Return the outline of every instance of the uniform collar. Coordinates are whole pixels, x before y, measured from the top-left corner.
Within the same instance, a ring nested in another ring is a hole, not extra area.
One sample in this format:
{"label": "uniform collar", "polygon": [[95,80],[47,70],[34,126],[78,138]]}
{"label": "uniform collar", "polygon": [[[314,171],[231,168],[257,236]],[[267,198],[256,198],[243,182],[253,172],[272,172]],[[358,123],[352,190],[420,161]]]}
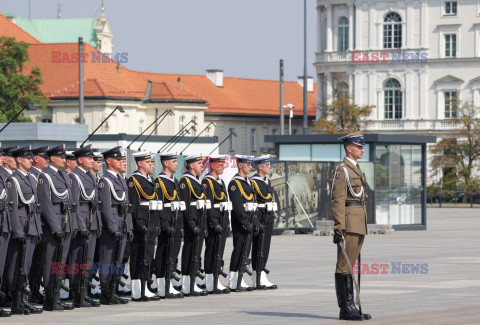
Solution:
{"label": "uniform collar", "polygon": [[111,170],[107,169],[107,173],[108,171],[112,176],[117,177],[119,176],[119,174]]}
{"label": "uniform collar", "polygon": [[25,173],[19,169],[16,169],[17,172],[26,177],[27,177],[27,173]]}
{"label": "uniform collar", "polygon": [[174,182],[176,178],[174,178],[176,177],[172,175],[172,177],[171,177],[167,175],[163,172],[161,173],[157,176],[171,181],[172,182]]}
{"label": "uniform collar", "polygon": [[40,174],[42,171],[40,169],[34,166],[31,167],[33,168],[39,172]]}
{"label": "uniform collar", "polygon": [[1,167],[6,170],[10,176],[12,173],[14,172],[9,169],[3,166]]}
{"label": "uniform collar", "polygon": [[187,171],[182,175],[188,177],[194,180],[198,183],[201,184],[201,181],[190,172],[188,171]]}
{"label": "uniform collar", "polygon": [[252,179],[262,181],[266,183],[267,185],[269,181],[267,177],[265,175],[265,178],[262,178],[260,175],[256,174],[250,178]]}
{"label": "uniform collar", "polygon": [[150,182],[152,182],[151,177],[148,175],[147,177],[140,172],[140,171],[137,170],[132,174],[141,176],[143,177],[149,181]]}
{"label": "uniform collar", "polygon": [[49,169],[50,167],[53,171],[58,172],[59,170],[53,166],[51,165],[49,165]]}
{"label": "uniform collar", "polygon": [[86,170],[81,167],[77,165],[77,168],[82,171],[82,172],[86,174],[88,172]]}
{"label": "uniform collar", "polygon": [[241,180],[249,184],[250,186],[251,184],[250,180],[247,176],[246,178],[241,177],[238,173],[232,178],[236,179]]}
{"label": "uniform collar", "polygon": [[358,166],[358,162],[357,162],[350,158],[346,157],[345,157],[347,160],[351,162],[353,166],[357,167]]}

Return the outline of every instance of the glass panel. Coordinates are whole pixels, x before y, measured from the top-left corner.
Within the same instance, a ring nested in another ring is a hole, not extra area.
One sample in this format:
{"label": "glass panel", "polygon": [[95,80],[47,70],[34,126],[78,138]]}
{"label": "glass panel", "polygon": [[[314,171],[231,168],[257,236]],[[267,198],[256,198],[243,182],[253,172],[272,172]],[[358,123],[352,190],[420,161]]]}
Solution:
{"label": "glass panel", "polygon": [[309,144],[292,144],[294,145],[281,144],[279,150],[279,160],[288,161],[310,161],[311,157],[311,149]]}
{"label": "glass panel", "polygon": [[341,161],[342,159],[341,155],[341,151],[343,151],[343,146],[340,144],[312,144],[312,161]]}
{"label": "glass panel", "polygon": [[[362,158],[358,160],[360,162],[365,161],[369,161],[369,144],[366,144],[364,147],[364,152]],[[344,152],[343,147],[342,145],[341,156],[341,158],[342,162],[345,156],[345,150]]]}
{"label": "glass panel", "polygon": [[377,145],[376,150],[377,159],[376,168],[376,224],[383,224],[402,225],[405,224],[421,224],[421,146],[405,145]]}
{"label": "glass panel", "polygon": [[[279,162],[278,168],[275,169],[270,176],[273,186],[277,194],[277,201],[280,208],[276,215],[274,226],[276,228],[306,227],[310,228],[316,225],[316,220],[333,220],[330,201],[330,195],[331,177],[333,174],[337,163],[333,162],[290,162],[288,164],[288,186],[286,183],[284,162]],[[367,181],[367,223],[373,223],[373,187],[371,187],[372,181],[374,177],[374,167],[372,162],[366,162],[361,164],[361,169],[365,173]],[[287,218],[287,199],[288,201],[288,221]]]}

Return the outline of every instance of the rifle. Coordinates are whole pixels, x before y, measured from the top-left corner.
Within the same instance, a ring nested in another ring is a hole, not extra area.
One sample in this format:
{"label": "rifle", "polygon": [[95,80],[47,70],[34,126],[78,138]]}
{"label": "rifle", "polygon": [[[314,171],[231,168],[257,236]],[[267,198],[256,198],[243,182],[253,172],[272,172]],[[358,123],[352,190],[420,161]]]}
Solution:
{"label": "rifle", "polygon": [[[6,211],[9,204],[8,202],[0,202],[0,232],[3,232],[3,221],[4,223],[3,217],[5,216],[6,218]],[[4,299],[5,298],[5,294],[2,290],[1,292],[1,285],[2,279],[0,279],[0,299]],[[1,245],[0,248],[1,249],[2,249]]]}
{"label": "rifle", "polygon": [[[121,249],[123,238],[116,238],[115,246],[114,251],[112,263],[112,270],[110,278],[110,287],[112,296],[114,295],[120,281],[120,277],[123,275],[120,272],[120,266],[121,260],[120,262]],[[127,213],[129,213],[130,205],[123,202],[119,205],[119,213],[123,214],[123,218],[120,227],[120,231],[125,235],[126,229],[126,221]]]}
{"label": "rifle", "polygon": [[[214,280],[214,287],[213,291],[214,293],[218,291],[218,281],[220,274],[226,279],[227,275],[223,270],[224,262],[219,253],[222,251],[222,233],[215,235],[214,266],[213,274]],[[220,222],[220,226],[224,226],[225,215],[229,212],[225,209],[221,211]]]}
{"label": "rifle", "polygon": [[265,287],[260,284],[261,275],[262,271],[266,271],[264,272],[268,274],[271,272],[269,270],[265,268],[265,261],[263,253],[263,249],[265,236],[266,223],[267,219],[267,215],[268,211],[266,211],[265,217],[263,222],[262,223],[264,229],[265,230],[258,234],[257,246],[256,267],[256,284],[255,284],[257,289],[263,289],[263,287]]}
{"label": "rifle", "polygon": [[193,294],[195,286],[195,280],[197,276],[201,277],[200,262],[201,264],[200,257],[201,252],[197,252],[202,240],[202,233],[203,229],[202,229],[204,217],[205,217],[206,210],[205,206],[202,210],[202,213],[198,221],[198,225],[200,228],[200,234],[195,236],[192,247],[192,259],[190,277],[190,294]]}
{"label": "rifle", "polygon": [[22,291],[27,295],[31,293],[26,289],[27,281],[27,276],[25,270],[26,248],[29,228],[30,220],[32,215],[34,211],[35,204],[31,202],[31,204],[26,206],[27,214],[26,220],[24,228],[24,233],[26,238],[24,243],[21,244],[21,253],[20,260],[18,266],[16,285]]}
{"label": "rifle", "polygon": [[[64,286],[62,282],[66,277],[66,276],[63,270],[64,269],[62,264],[63,246],[64,245],[63,240],[59,240],[59,242],[56,248],[55,261],[60,267],[60,272],[57,273],[54,278],[53,293],[53,303],[55,304],[59,301],[60,297],[60,288],[67,292],[71,291],[68,287]],[[70,210],[71,206],[67,203],[62,202],[62,210],[65,210],[65,216],[62,223],[62,231],[65,233],[69,218]]]}
{"label": "rifle", "polygon": [[140,267],[141,269],[140,275],[141,285],[141,301],[147,301],[149,300],[146,296],[145,298],[145,293],[146,283],[150,277],[150,268],[147,262],[147,252],[148,244],[149,222],[151,213],[150,211],[150,207],[148,207],[148,212],[147,216],[146,225],[147,230],[144,235],[143,252],[143,256]]}
{"label": "rifle", "polygon": [[[167,245],[166,256],[167,258],[166,263],[165,286],[165,298],[171,298],[170,293],[170,282],[173,277],[176,281],[180,281],[180,277],[175,274],[176,266],[176,257],[174,258],[171,253],[174,249],[174,237],[168,236]],[[172,226],[175,230],[178,216],[179,209],[175,209],[175,216],[172,221]]]}
{"label": "rifle", "polygon": [[[241,287],[242,277],[243,279],[243,274],[246,273],[250,276],[253,274],[248,268],[252,260],[248,258],[249,254],[248,252],[249,250],[249,245],[251,245],[251,242],[253,234],[247,231],[247,235],[243,243],[242,250],[242,254],[240,260],[240,264],[238,273],[237,286],[236,285],[237,290]],[[252,224],[254,224],[255,220],[255,214],[253,219],[252,217]]]}

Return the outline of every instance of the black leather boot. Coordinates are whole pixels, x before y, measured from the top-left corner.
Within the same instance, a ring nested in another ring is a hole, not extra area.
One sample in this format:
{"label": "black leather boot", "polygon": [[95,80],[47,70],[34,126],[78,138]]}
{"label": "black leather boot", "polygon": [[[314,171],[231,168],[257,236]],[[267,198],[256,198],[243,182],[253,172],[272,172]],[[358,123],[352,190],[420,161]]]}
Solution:
{"label": "black leather boot", "polygon": [[81,285],[79,284],[73,284],[71,290],[73,297],[73,304],[76,308],[87,307],[92,307],[92,306],[85,298],[86,290],[82,290]]}
{"label": "black leather boot", "polygon": [[31,289],[30,302],[36,304],[43,304],[45,299],[45,297],[40,291],[40,285],[38,284],[33,284],[35,285],[31,285]]}
{"label": "black leather boot", "polygon": [[64,310],[63,306],[58,303],[59,302],[54,299],[54,295],[53,290],[50,290],[46,289],[45,292],[45,298],[43,306],[43,309],[49,311],[62,311]]}
{"label": "black leather boot", "polygon": [[17,289],[17,290],[13,292],[12,301],[11,313],[15,315],[27,315],[31,314],[30,310],[24,306],[22,296],[22,291],[21,289]]}
{"label": "black leather boot", "polygon": [[356,309],[354,303],[353,306],[348,303],[348,274],[335,273],[335,285],[338,305],[340,309],[339,319],[344,320],[362,320],[362,317],[357,309]]}
{"label": "black leather boot", "polygon": [[[354,288],[352,276],[351,274],[348,274],[347,289],[348,290],[347,297],[347,303],[352,307],[350,308],[358,309],[355,307],[354,296]],[[363,320],[367,320],[371,319],[371,315],[369,314],[359,313],[361,312],[357,310],[358,312],[361,316]]]}
{"label": "black leather boot", "polygon": [[22,295],[23,300],[22,300],[24,307],[24,309],[28,309],[31,313],[32,314],[39,314],[43,312],[43,309],[41,308],[36,307],[29,302],[29,295],[28,295],[24,293]]}

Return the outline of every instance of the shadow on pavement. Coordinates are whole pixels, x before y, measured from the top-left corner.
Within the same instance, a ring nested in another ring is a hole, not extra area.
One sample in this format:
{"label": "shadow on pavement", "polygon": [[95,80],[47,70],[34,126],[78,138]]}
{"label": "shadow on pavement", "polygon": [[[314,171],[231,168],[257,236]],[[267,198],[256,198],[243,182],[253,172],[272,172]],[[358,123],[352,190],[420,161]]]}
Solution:
{"label": "shadow on pavement", "polygon": [[264,316],[285,317],[291,317],[306,318],[327,319],[337,320],[339,318],[333,317],[329,317],[310,314],[300,313],[293,313],[273,312],[244,312],[250,315]]}

